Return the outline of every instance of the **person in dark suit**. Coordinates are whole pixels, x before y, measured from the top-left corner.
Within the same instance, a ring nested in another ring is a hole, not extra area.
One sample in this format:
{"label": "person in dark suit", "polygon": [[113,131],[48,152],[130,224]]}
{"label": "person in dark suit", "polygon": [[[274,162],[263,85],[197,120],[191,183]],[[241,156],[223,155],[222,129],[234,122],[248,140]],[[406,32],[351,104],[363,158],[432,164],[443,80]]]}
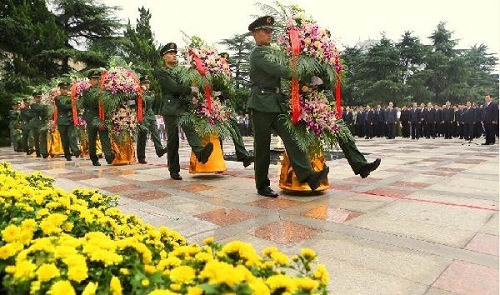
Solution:
{"label": "person in dark suit", "polygon": [[278,193],[271,189],[268,174],[270,162],[270,153],[271,135],[273,130],[281,137],[298,180],[303,183],[307,183],[313,191],[317,189],[323,179],[327,178],[329,169],[326,165],[321,171],[315,172],[312,168],[311,163],[306,153],[297,146],[292,135],[286,126],[285,119],[282,115],[287,113],[288,100],[284,98],[280,91],[280,85],[281,79],[291,80],[291,72],[289,68],[273,62],[265,58],[270,49],[275,19],[271,16],[264,16],[258,18],[249,25],[248,29],[252,34],[256,44],[250,54],[250,79],[252,86],[248,102],[248,108],[251,113],[251,117],[254,129],[254,152],[255,162],[254,166],[255,176],[255,182],[258,194],[267,197],[277,197]]}
{"label": "person in dark suit", "polygon": [[348,127],[350,131],[353,135],[355,134],[354,125],[354,121],[352,109],[348,106],[347,106],[343,112],[342,117],[343,120]]}
{"label": "person in dark suit", "polygon": [[158,128],[157,121],[153,109],[154,95],[149,89],[150,85],[150,81],[148,76],[141,76],[140,79],[140,83],[142,90],[142,102],[143,120],[142,125],[137,134],[137,141],[136,145],[138,162],[142,164],[147,164],[145,153],[147,137],[148,133],[150,133],[156,153],[158,157],[162,157],[167,151],[163,146],[161,140]]}
{"label": "person in dark suit", "polygon": [[363,113],[365,139],[369,139],[373,138],[373,133],[374,117],[374,113],[370,106],[368,105],[367,105]]}
{"label": "person in dark suit", "polygon": [[395,133],[396,122],[398,121],[397,116],[397,111],[393,106],[393,102],[389,102],[388,108],[386,109],[385,114],[385,118],[387,126],[387,138],[390,139],[395,139],[396,131]]}
{"label": "person in dark suit", "polygon": [[356,115],[355,126],[355,135],[362,138],[363,137],[365,136],[364,119],[364,110],[363,106],[358,106]]}
{"label": "person in dark suit", "polygon": [[423,109],[422,114],[423,121],[425,125],[424,131],[426,139],[427,138],[435,138],[436,113],[436,111],[432,104],[433,103],[428,102],[427,107]]}
{"label": "person in dark suit", "polygon": [[63,148],[64,155],[67,161],[72,161],[72,155],[78,158],[80,154],[80,149],[78,145],[78,142],[73,118],[71,97],[69,95],[70,83],[67,81],[63,81],[58,84],[60,90],[60,94],[55,99],[55,104],[57,111],[57,117],[56,121],[60,135],[61,139],[61,143]]}
{"label": "person in dark suit", "polygon": [[35,91],[33,95],[34,101],[30,106],[31,114],[31,118],[29,124],[32,134],[33,134],[36,156],[46,158],[50,155],[48,153],[47,142],[47,129],[48,113],[48,109],[46,105],[42,104],[41,100],[42,93],[39,91]]}
{"label": "person in dark suit", "polygon": [[453,108],[451,107],[451,103],[450,101],[446,101],[445,106],[442,110],[442,122],[444,138],[447,139],[452,139],[452,130],[453,125],[452,125],[455,120],[454,118],[455,112]]}
{"label": "person in dark suit", "polygon": [[[180,115],[187,111],[191,96],[199,94],[199,88],[183,86],[181,82],[173,70],[178,66],[177,57],[177,44],[173,42],[169,42],[160,50],[160,54],[166,66],[155,71],[155,75],[160,85],[163,97],[162,107],[160,112],[164,119],[167,132],[167,162],[169,167],[170,177],[175,180],[181,180],[179,158],[179,127],[177,122]],[[207,162],[213,150],[213,144],[210,142],[203,146],[199,136],[195,131],[194,126],[186,124],[181,127],[191,148],[196,156],[198,161],[204,164]]]}
{"label": "person in dark suit", "polygon": [[417,103],[413,103],[413,105],[409,112],[410,113],[409,118],[409,122],[411,126],[411,139],[419,139],[421,136],[420,128],[421,120],[421,113],[419,108],[418,107]]}
{"label": "person in dark suit", "polygon": [[492,96],[493,95],[489,94],[485,96],[485,102],[483,106],[483,113],[482,120],[484,125],[486,141],[481,145],[494,145],[495,143],[496,132],[498,132],[499,112],[498,104],[492,101]]}
{"label": "person in dark suit", "polygon": [[384,137],[386,133],[386,127],[385,112],[381,107],[380,105],[377,105],[377,107],[374,111],[374,115],[373,119],[374,123],[373,128],[373,132],[374,136],[379,137]]}
{"label": "person in dark suit", "polygon": [[463,113],[462,112],[462,117],[464,124],[464,139],[467,140],[472,141],[474,137],[474,124],[476,123],[477,119],[477,115],[476,111],[473,107],[472,109],[472,104],[470,101],[466,101],[466,106]]}
{"label": "person in dark suit", "polygon": [[410,113],[408,108],[407,105],[403,105],[402,109],[401,110],[400,120],[402,127],[402,136],[403,138],[407,138],[410,137]]}
{"label": "person in dark suit", "polygon": [[89,89],[83,91],[81,98],[79,100],[83,108],[83,114],[82,118],[86,121],[86,129],[88,137],[89,156],[94,166],[101,166],[97,153],[97,137],[99,137],[106,162],[111,165],[116,156],[112,151],[109,132],[99,117],[99,100],[100,82],[102,71],[99,69],[91,69],[88,74],[89,82],[91,86]]}

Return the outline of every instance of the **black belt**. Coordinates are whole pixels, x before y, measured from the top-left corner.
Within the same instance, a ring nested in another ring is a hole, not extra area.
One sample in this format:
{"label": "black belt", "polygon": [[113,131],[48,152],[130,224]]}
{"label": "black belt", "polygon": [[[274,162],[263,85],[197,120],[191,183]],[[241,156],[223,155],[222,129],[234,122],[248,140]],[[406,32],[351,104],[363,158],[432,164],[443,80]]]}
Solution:
{"label": "black belt", "polygon": [[262,93],[280,93],[280,89],[279,87],[275,87],[261,86],[256,85],[252,87],[259,89],[257,90],[261,92]]}

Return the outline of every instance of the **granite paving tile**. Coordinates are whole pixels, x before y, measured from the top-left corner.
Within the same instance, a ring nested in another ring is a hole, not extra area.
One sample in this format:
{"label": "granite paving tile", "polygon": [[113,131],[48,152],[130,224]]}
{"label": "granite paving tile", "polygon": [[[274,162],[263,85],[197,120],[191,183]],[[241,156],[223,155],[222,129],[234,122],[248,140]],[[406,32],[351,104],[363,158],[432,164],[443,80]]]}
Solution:
{"label": "granite paving tile", "polygon": [[141,188],[140,186],[133,184],[122,184],[124,185],[120,185],[103,187],[102,188],[109,192],[114,193],[118,193],[131,190],[136,190]]}
{"label": "granite paving tile", "polygon": [[492,235],[481,233],[477,233],[474,237],[465,248],[472,251],[484,253],[496,256],[499,256],[499,239],[498,235]]}
{"label": "granite paving tile", "polygon": [[208,212],[212,212],[221,208],[221,206],[212,204],[207,202],[203,200],[197,200],[193,198],[188,198],[171,195],[167,198],[155,198],[147,201],[148,204],[153,205],[161,209],[165,209],[177,212],[184,215],[193,215],[200,214]]}
{"label": "granite paving tile", "polygon": [[259,238],[268,240],[287,245],[299,243],[303,241],[311,238],[317,234],[324,232],[320,229],[318,229],[305,225],[289,221],[276,221],[258,227],[253,229],[249,231],[249,233]]}
{"label": "granite paving tile", "polygon": [[224,208],[214,210],[195,215],[195,217],[221,226],[225,226],[230,225],[244,221],[253,218],[257,216],[257,214],[252,213],[238,209]]}
{"label": "granite paving tile", "polygon": [[499,295],[499,273],[498,269],[494,269],[487,267],[475,264],[460,261],[456,261],[451,264],[435,282],[432,286],[441,289],[452,292],[456,294],[471,295],[469,294],[480,295]]}
{"label": "granite paving tile", "polygon": [[263,198],[261,199],[245,203],[246,205],[260,207],[269,209],[273,209],[278,210],[297,206],[302,203],[297,201],[281,198]]}
{"label": "granite paving tile", "polygon": [[362,212],[357,212],[343,209],[335,208],[328,207],[324,205],[313,208],[302,214],[304,216],[336,223],[344,223],[363,214]]}
{"label": "granite paving tile", "polygon": [[148,190],[144,191],[130,193],[124,192],[120,195],[126,196],[128,198],[135,200],[144,202],[147,201],[158,199],[167,198],[172,196],[172,194],[166,192],[155,190]]}

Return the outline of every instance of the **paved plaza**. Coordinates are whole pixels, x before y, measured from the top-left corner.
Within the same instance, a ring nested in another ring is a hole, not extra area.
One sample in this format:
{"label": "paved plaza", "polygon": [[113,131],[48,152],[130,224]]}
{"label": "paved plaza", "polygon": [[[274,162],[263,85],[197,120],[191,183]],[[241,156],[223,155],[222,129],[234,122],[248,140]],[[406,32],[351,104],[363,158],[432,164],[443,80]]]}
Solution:
{"label": "paved plaza", "polygon": [[[89,159],[78,159],[68,162],[62,157],[43,159],[14,152],[8,147],[0,148],[0,161],[9,161],[14,169],[26,172],[40,171],[56,179],[56,186],[69,191],[76,187],[97,188],[103,193],[121,195],[119,207],[126,213],[137,215],[146,222],[156,226],[163,225],[175,230],[192,242],[200,243],[204,238],[212,236],[220,243],[238,240],[252,243],[258,251],[271,245],[290,255],[297,254],[303,246],[313,249],[319,256],[318,261],[326,265],[330,275],[329,294],[409,294],[422,295],[471,294],[499,294],[499,144],[487,146],[463,143],[460,139],[446,140],[442,138],[413,140],[398,138],[394,140],[382,139],[357,139],[357,145],[370,162],[379,157],[383,159],[380,168],[365,179],[355,176],[344,157],[328,161],[330,189],[314,195],[288,194],[283,193],[276,199],[262,197],[256,194],[253,176],[253,165],[245,168],[238,162],[226,161],[227,171],[217,174],[189,174],[189,148],[186,141],[182,141],[180,153],[183,181],[170,180],[165,157],[158,159],[150,142],[147,148],[147,164],[135,164],[123,166],[109,166],[102,158],[100,167],[93,167]],[[271,187],[278,192],[280,164],[270,167]],[[226,153],[235,152],[228,140],[223,146]],[[248,150],[252,150],[252,137],[245,137]],[[273,145],[279,145],[278,139],[273,137]]]}

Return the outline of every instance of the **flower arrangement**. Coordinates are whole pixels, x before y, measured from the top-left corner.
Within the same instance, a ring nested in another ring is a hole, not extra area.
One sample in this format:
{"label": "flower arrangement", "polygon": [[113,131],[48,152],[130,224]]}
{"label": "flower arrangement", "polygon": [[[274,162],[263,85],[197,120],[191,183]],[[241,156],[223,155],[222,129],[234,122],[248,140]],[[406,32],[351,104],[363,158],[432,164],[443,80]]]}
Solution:
{"label": "flower arrangement", "polygon": [[[348,128],[342,120],[338,120],[335,106],[328,98],[324,91],[309,87],[302,87],[302,93],[300,97],[300,113],[298,122],[294,125],[291,120],[287,120],[287,126],[297,138],[297,143],[300,148],[307,151],[311,156],[316,155],[321,152],[324,148],[331,149],[338,146],[339,140],[346,141],[354,140]],[[287,118],[290,118],[290,114],[286,114]]]}
{"label": "flower arrangement", "polygon": [[100,194],[97,190],[75,189],[70,193],[52,186],[54,180],[39,173],[28,174],[12,170],[9,163],[2,162],[0,166],[0,235],[0,294],[49,294],[54,295],[89,294],[158,294],[327,294],[328,274],[324,265],[315,265],[316,255],[311,249],[303,249],[291,258],[275,248],[267,248],[259,256],[250,244],[236,240],[223,245],[214,242],[212,238],[206,238],[203,245],[189,244],[179,234],[164,227],[157,229],[143,222],[135,216],[123,214],[119,209],[115,208],[117,197]]}
{"label": "flower arrangement", "polygon": [[198,94],[192,98],[189,111],[180,117],[179,122],[181,125],[186,124],[193,124],[198,134],[202,136],[216,135],[223,139],[232,136],[235,132],[232,126],[228,120],[233,112],[230,107],[223,104],[218,96],[223,92],[233,93],[231,78],[231,72],[228,64],[219,55],[218,51],[214,48],[206,44],[198,37],[191,37],[190,45],[180,50],[185,58],[184,67],[180,67],[179,76],[183,84],[187,86],[197,85],[202,86]]}
{"label": "flower arrangement", "polygon": [[101,85],[102,94],[101,99],[106,117],[106,123],[114,140],[119,143],[128,137],[133,138],[136,136],[137,128],[137,110],[135,109],[136,99],[142,92],[138,79],[133,71],[121,66],[113,66],[102,74]]}
{"label": "flower arrangement", "polygon": [[298,146],[313,156],[325,148],[338,147],[338,141],[349,141],[354,139],[340,118],[340,92],[336,93],[336,101],[332,102],[326,93],[332,91],[332,86],[340,87],[340,72],[343,68],[340,62],[340,53],[331,37],[330,31],[322,27],[314,21],[312,17],[307,15],[303,9],[295,5],[285,6],[281,5],[274,15],[278,15],[278,24],[284,24],[281,30],[276,30],[277,38],[276,49],[271,51],[267,58],[290,67],[293,79],[282,88],[288,90],[290,98],[290,112],[286,116],[288,120],[287,126],[297,139]]}
{"label": "flower arrangement", "polygon": [[306,15],[304,10],[301,9],[296,6],[292,6],[292,16],[285,21],[286,29],[283,34],[279,35],[278,39],[278,45],[283,47],[289,55],[292,55],[292,38],[291,30],[296,30],[299,42],[299,53],[315,58],[324,63],[336,66],[340,66],[338,57],[340,53],[330,36],[330,31],[321,27],[313,20],[311,16]]}

